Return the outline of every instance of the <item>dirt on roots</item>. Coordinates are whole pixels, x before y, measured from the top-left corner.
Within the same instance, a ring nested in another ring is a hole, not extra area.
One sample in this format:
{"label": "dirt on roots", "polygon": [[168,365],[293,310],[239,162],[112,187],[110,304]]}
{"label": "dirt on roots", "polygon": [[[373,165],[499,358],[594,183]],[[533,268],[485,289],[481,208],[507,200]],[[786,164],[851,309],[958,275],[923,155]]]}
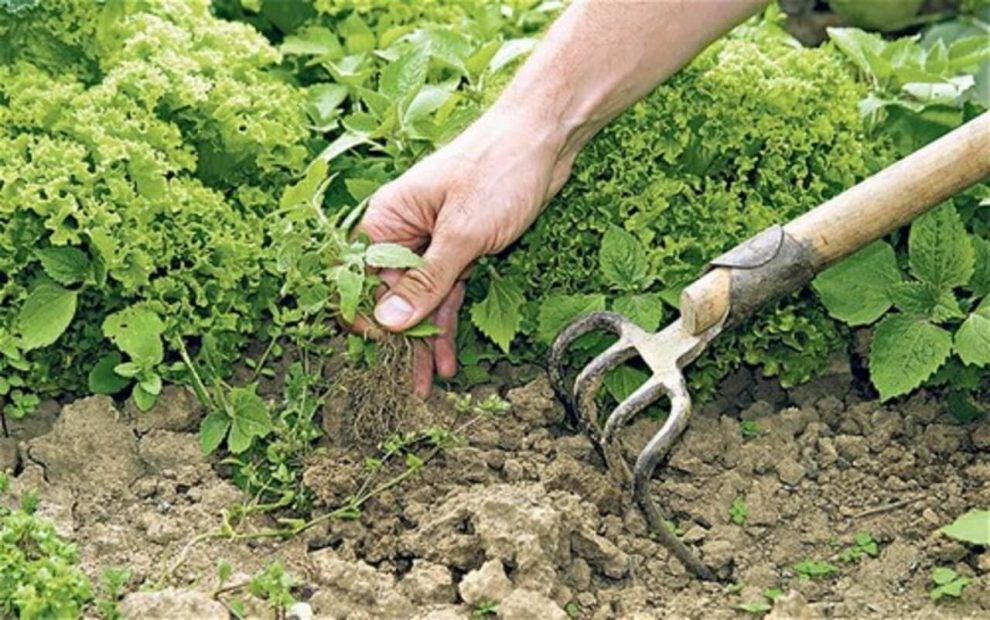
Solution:
{"label": "dirt on roots", "polygon": [[[462,445],[443,451],[409,479],[368,502],[360,520],[334,521],[285,542],[208,540],[188,545],[195,536],[216,527],[221,510],[244,498],[200,453],[194,432],[201,411],[189,392],[169,387],[153,412],[118,411],[107,397],[86,398],[58,410],[51,406],[12,430],[20,448],[12,498],[31,488],[41,497],[41,511],[78,544],[86,571],[96,577],[107,566],[129,566],[133,585],[160,577],[185,552],[165,591],[128,594],[121,607],[129,617],[227,618],[227,610],[211,598],[217,558],[227,558],[243,578],[276,558],[301,582],[295,592],[321,618],[362,619],[417,618],[434,620],[479,617],[473,612],[485,607],[502,618],[747,618],[736,605],[759,601],[767,587],[783,589],[770,618],[990,618],[990,552],[951,541],[936,531],[970,508],[990,506],[990,420],[961,426],[946,413],[943,404],[925,393],[886,406],[859,396],[847,372],[787,392],[742,370],[725,383],[721,399],[700,410],[654,483],[655,496],[672,515],[681,534],[711,565],[731,574],[736,587],[696,581],[650,535],[624,489],[615,486],[586,437],[570,431],[544,377],[506,393],[511,411],[482,418],[465,430]],[[352,492],[364,466],[359,453],[332,449],[304,473],[323,511],[337,507]],[[960,600],[930,601],[931,569],[945,565],[972,579]],[[419,411],[426,423],[457,426],[459,416],[440,395]],[[861,531],[878,542],[879,554],[848,563],[836,559]],[[815,580],[800,577],[793,566],[805,560],[831,561],[840,571]],[[632,454],[658,426],[643,418],[624,430]],[[745,507],[741,524],[729,518],[732,502]],[[247,615],[266,618],[269,613],[259,606]]]}

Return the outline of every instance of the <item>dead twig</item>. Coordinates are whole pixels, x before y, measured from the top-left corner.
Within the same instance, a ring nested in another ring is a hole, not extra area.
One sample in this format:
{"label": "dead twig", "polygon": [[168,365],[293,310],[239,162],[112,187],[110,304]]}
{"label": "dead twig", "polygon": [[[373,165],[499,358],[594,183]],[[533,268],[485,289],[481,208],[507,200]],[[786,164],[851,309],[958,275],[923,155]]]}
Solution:
{"label": "dead twig", "polygon": [[911,504],[923,499],[924,496],[916,496],[916,497],[900,500],[872,508],[853,515],[852,519],[859,519],[897,509]]}

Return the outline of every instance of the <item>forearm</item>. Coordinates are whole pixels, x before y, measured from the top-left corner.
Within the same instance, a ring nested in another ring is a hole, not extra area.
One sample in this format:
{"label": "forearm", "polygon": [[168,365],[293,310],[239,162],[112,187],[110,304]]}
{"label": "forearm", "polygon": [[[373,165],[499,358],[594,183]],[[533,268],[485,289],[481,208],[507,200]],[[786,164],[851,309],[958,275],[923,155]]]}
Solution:
{"label": "forearm", "polygon": [[576,0],[554,24],[536,51],[523,66],[495,105],[496,109],[528,115],[529,127],[540,127],[545,134],[533,137],[544,139],[568,165],[588,140],[612,119],[686,64],[712,42],[763,6],[766,0]]}

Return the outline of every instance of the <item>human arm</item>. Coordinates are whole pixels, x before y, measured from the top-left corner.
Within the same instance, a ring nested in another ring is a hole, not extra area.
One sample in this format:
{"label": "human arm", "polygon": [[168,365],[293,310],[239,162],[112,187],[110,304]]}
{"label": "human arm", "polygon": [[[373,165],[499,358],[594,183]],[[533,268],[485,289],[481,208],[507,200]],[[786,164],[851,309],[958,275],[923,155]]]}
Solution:
{"label": "human arm", "polygon": [[360,227],[372,240],[398,242],[424,253],[425,267],[384,275],[390,287],[376,307],[375,320],[388,330],[401,331],[431,316],[442,330],[432,343],[432,351],[418,350],[415,362],[415,391],[421,395],[428,393],[434,368],[445,377],[456,372],[455,340],[457,312],[465,294],[461,277],[477,257],[501,251],[518,238],[565,183],[578,152],[606,123],[671,75],[714,40],[763,6],[764,0],[626,1],[585,0],[573,3],[556,22],[492,107],[462,134],[376,193]]}

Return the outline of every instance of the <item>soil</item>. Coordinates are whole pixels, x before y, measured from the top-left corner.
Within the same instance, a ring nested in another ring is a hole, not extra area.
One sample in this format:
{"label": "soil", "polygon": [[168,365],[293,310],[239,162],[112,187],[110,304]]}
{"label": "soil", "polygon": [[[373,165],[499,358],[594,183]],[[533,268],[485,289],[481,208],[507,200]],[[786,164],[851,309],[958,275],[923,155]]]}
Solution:
{"label": "soil", "polygon": [[[39,494],[41,511],[78,544],[84,568],[95,579],[105,567],[130,567],[133,591],[120,605],[127,618],[227,618],[228,610],[214,598],[217,559],[225,558],[235,567],[234,583],[274,560],[281,560],[299,584],[293,592],[317,618],[364,619],[415,618],[437,620],[477,617],[475,610],[495,602],[500,618],[750,618],[735,606],[760,600],[766,587],[785,591],[768,618],[990,618],[990,552],[945,539],[937,530],[971,508],[990,506],[990,420],[960,426],[933,396],[923,393],[885,406],[862,396],[850,372],[841,371],[789,392],[744,370],[726,380],[719,399],[696,412],[686,433],[654,483],[654,492],[688,542],[736,587],[696,581],[650,535],[626,493],[606,472],[587,438],[570,430],[544,376],[505,393],[512,410],[482,418],[462,433],[463,442],[432,459],[410,479],[369,501],[360,520],[334,521],[287,541],[189,541],[219,525],[221,512],[245,498],[216,464],[201,457],[194,430],[202,413],[191,393],[170,387],[152,412],[140,414],[103,397],[90,397],[59,408],[50,403],[24,423],[11,425],[14,439],[0,446],[0,454],[17,473],[8,502],[29,488]],[[332,445],[304,474],[318,498],[318,512],[334,508],[353,491],[361,458]],[[931,568],[945,565],[972,579],[960,600],[930,601]],[[867,532],[879,543],[879,555],[847,563],[836,558],[858,532]],[[812,580],[798,576],[793,565],[804,560],[827,560],[840,567],[837,574]],[[433,424],[456,425],[460,419],[441,394],[423,408]],[[643,418],[624,430],[631,456],[659,424]],[[157,581],[174,566],[165,590],[138,592],[141,583]],[[728,508],[739,497],[746,507],[744,523],[733,523]],[[756,422],[758,436],[743,438],[743,421]],[[258,605],[248,609],[247,617],[272,617]]]}

